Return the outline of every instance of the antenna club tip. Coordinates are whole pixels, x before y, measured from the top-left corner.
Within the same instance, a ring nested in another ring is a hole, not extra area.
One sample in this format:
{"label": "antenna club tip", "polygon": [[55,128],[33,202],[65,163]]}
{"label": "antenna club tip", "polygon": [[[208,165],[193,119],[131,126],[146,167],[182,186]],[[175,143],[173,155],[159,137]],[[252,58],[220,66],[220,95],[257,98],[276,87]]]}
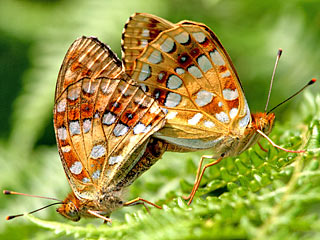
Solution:
{"label": "antenna club tip", "polygon": [[283,51],[280,47],[278,50],[278,55],[281,56]]}
{"label": "antenna club tip", "polygon": [[316,78],[312,78],[307,85],[310,85],[315,83],[316,82]]}
{"label": "antenna club tip", "polygon": [[6,220],[10,220],[16,217],[17,216],[6,216]]}
{"label": "antenna club tip", "polygon": [[12,194],[11,193],[11,191],[7,190],[3,190],[3,194],[8,195]]}

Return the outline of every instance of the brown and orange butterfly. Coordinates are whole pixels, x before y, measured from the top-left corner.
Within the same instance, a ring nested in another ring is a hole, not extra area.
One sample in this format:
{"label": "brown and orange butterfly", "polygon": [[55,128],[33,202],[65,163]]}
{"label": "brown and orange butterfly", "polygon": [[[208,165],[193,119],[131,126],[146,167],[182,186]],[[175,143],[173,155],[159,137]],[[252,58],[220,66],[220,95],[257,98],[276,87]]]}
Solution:
{"label": "brown and orange butterfly", "polygon": [[[108,47],[93,37],[82,37],[75,41],[69,49],[62,64],[58,78],[56,87],[54,111],[54,125],[60,157],[72,191],[64,201],[58,202],[61,206],[56,211],[70,220],[77,221],[82,217],[99,217],[108,222],[111,212],[120,207],[147,203],[159,208],[162,208],[144,199],[140,198],[127,202],[123,201],[122,195],[124,188],[129,186],[133,181],[153,164],[159,158],[161,150],[161,143],[157,143],[156,139],[149,138],[152,134],[160,129],[165,123],[165,115],[152,97],[146,95],[139,86],[132,82],[122,68],[121,62]],[[5,194],[18,194],[10,191],[4,191]],[[22,214],[7,217],[7,219],[11,219]]]}
{"label": "brown and orange butterfly", "polygon": [[[219,162],[225,157],[238,155],[256,143],[261,135],[272,141],[266,136],[271,132],[275,117],[274,113],[259,113],[251,114],[237,73],[228,54],[214,33],[204,24],[188,21],[183,21],[173,24],[161,18],[148,14],[139,13],[132,15],[125,26],[122,37],[122,58],[126,73],[139,84],[143,90],[155,98],[166,114],[166,125],[152,136],[163,141],[166,150],[178,152],[193,151],[208,149],[212,149],[214,155],[208,156],[202,156],[193,189],[187,198],[190,204],[198,188],[205,169]],[[201,169],[204,158],[217,159],[206,165]]]}

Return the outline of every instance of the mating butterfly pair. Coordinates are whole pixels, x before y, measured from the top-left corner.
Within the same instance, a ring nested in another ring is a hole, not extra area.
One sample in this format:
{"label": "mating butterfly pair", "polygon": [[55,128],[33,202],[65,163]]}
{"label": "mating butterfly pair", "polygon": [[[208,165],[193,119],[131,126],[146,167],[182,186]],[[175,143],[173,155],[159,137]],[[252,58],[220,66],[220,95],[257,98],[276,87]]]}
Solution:
{"label": "mating butterfly pair", "polygon": [[[237,155],[246,150],[256,142],[261,134],[270,134],[275,117],[273,113],[263,113],[251,114],[235,69],[227,53],[213,32],[203,24],[187,21],[173,24],[161,18],[148,14],[135,14],[127,22],[124,29],[122,40],[123,59],[122,64],[109,48],[95,38],[82,37],[74,42],[68,51],[61,67],[56,88],[54,114],[54,124],[59,151],[63,166],[72,190],[57,211],[69,219],[76,221],[83,217],[99,217],[107,221],[112,211],[122,206],[147,203],[160,207],[140,198],[124,203],[122,199],[123,189],[128,186],[140,175],[154,164],[165,151],[185,152],[212,148],[214,156],[202,156],[192,193],[187,197],[190,204],[199,185],[205,169],[219,162],[224,157]],[[200,171],[204,158],[212,158],[217,160],[208,164]]]}

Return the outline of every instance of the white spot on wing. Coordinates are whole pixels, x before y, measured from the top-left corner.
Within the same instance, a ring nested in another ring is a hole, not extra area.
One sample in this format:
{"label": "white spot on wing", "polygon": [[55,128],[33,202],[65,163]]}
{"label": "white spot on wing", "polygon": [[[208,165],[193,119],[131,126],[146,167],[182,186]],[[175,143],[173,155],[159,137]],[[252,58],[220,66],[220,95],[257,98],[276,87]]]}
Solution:
{"label": "white spot on wing", "polygon": [[223,95],[224,99],[229,100],[233,100],[237,99],[239,95],[237,89],[233,90],[229,89],[224,89],[223,91]]}
{"label": "white spot on wing", "polygon": [[202,74],[199,68],[193,65],[192,64],[189,68],[188,66],[188,72],[192,75],[197,78],[201,78],[202,76]]}
{"label": "white spot on wing", "polygon": [[240,128],[244,128],[247,127],[248,123],[249,125],[250,117],[250,112],[246,99],[245,101],[245,106],[246,114],[243,118],[239,120],[239,126]]}
{"label": "white spot on wing", "polygon": [[115,122],[116,118],[116,116],[110,112],[107,113],[103,115],[102,123],[107,125],[111,125]]}
{"label": "white spot on wing", "polygon": [[182,85],[182,80],[178,77],[175,75],[170,75],[170,76],[167,81],[167,87],[170,89],[177,89],[181,87]]}
{"label": "white spot on wing", "polygon": [[147,46],[148,42],[146,39],[141,39],[141,43],[140,46],[143,47]]}
{"label": "white spot on wing", "polygon": [[118,123],[115,127],[113,131],[113,132],[116,137],[122,136],[128,132],[129,128],[129,127],[121,123]]}
{"label": "white spot on wing", "polygon": [[60,100],[57,104],[57,112],[64,112],[66,108],[66,99],[64,99]]}
{"label": "white spot on wing", "polygon": [[205,90],[201,90],[197,93],[195,101],[198,106],[202,107],[208,104],[212,101],[214,94],[211,92],[209,92]]}
{"label": "white spot on wing", "polygon": [[195,114],[192,118],[188,120],[188,124],[192,125],[196,125],[200,120],[203,116],[204,115],[200,113],[196,113],[198,114]]}
{"label": "white spot on wing", "polygon": [[100,176],[100,170],[96,170],[92,175],[93,180],[94,179],[98,179]]}
{"label": "white spot on wing", "polygon": [[90,153],[91,158],[96,159],[97,159],[105,155],[106,151],[106,150],[105,146],[101,145],[96,145],[92,148],[91,155]]}
{"label": "white spot on wing", "polygon": [[171,111],[166,115],[166,119],[170,120],[171,119],[175,118],[178,113],[178,112]]}
{"label": "white spot on wing", "polygon": [[149,55],[148,60],[150,63],[157,64],[161,62],[162,60],[162,56],[160,52],[161,51],[155,50],[150,54],[150,57]]}
{"label": "white spot on wing", "polygon": [[217,50],[215,50],[209,53],[209,54],[211,58],[214,63],[215,64],[219,66],[225,65],[225,63],[221,55],[220,54]]}
{"label": "white spot on wing", "polygon": [[178,93],[169,92],[167,95],[164,105],[167,107],[176,107],[180,103],[182,98],[181,95],[177,94]]}
{"label": "white spot on wing", "polygon": [[208,58],[207,59],[206,55],[202,54],[204,55],[199,56],[197,59],[198,64],[204,73],[208,71],[212,68],[212,65]]}
{"label": "white spot on wing", "polygon": [[80,161],[75,161],[77,162],[74,162],[72,166],[70,168],[71,173],[75,174],[76,175],[80,174],[82,171],[82,165]]}
{"label": "white spot on wing", "polygon": [[229,113],[231,119],[235,118],[238,112],[238,108],[232,108]]}
{"label": "white spot on wing", "polygon": [[145,37],[149,37],[150,35],[149,34],[149,30],[147,29],[143,29],[141,36]]}
{"label": "white spot on wing", "polygon": [[228,70],[224,72],[219,75],[222,77],[222,78],[231,76],[231,74],[229,70]]}
{"label": "white spot on wing", "polygon": [[91,94],[92,94],[96,91],[98,84],[97,82],[88,81],[84,81],[83,84],[82,88],[84,92]]}
{"label": "white spot on wing", "polygon": [[69,128],[70,134],[71,136],[75,135],[80,134],[81,130],[80,132],[80,126],[79,121],[71,121],[69,124]]}
{"label": "white spot on wing", "polygon": [[91,120],[89,119],[87,119],[83,121],[83,132],[86,133],[90,131],[91,127]]}
{"label": "white spot on wing", "polygon": [[211,121],[205,121],[204,123],[205,127],[210,128],[212,128],[216,125]]}
{"label": "white spot on wing", "polygon": [[87,183],[91,181],[89,180],[91,179],[84,177],[82,180],[83,183]]}
{"label": "white spot on wing", "polygon": [[183,44],[187,43],[189,40],[189,34],[187,32],[183,32],[175,36],[175,40],[180,43]]}
{"label": "white spot on wing", "polygon": [[161,45],[160,47],[162,51],[167,52],[171,52],[174,48],[175,43],[174,42],[171,38],[167,38]]}
{"label": "white spot on wing", "polygon": [[143,81],[150,77],[151,71],[151,69],[149,65],[145,63],[143,63],[142,66],[139,76],[139,80]]}
{"label": "white spot on wing", "polygon": [[61,148],[62,152],[66,153],[69,152],[70,152],[71,148],[71,146],[69,145],[65,146],[62,146]]}
{"label": "white spot on wing", "polygon": [[222,111],[223,112],[217,113],[216,112],[215,116],[217,119],[219,121],[223,123],[227,123],[229,122],[229,118],[227,114],[226,113]]}
{"label": "white spot on wing", "polygon": [[162,80],[165,74],[164,72],[160,72],[158,76],[158,79],[161,80]]}
{"label": "white spot on wing", "polygon": [[219,107],[222,107],[223,105],[221,101],[219,101],[218,104]]}
{"label": "white spot on wing", "polygon": [[193,35],[194,39],[195,38],[197,42],[202,43],[205,41],[205,34],[202,32],[195,32],[191,34]]}
{"label": "white spot on wing", "polygon": [[58,137],[61,141],[62,140],[66,140],[67,136],[67,132],[65,127],[61,127],[60,129],[59,127],[57,131]]}
{"label": "white spot on wing", "polygon": [[123,159],[123,157],[119,155],[120,156],[114,156],[110,157],[108,161],[109,165],[113,165],[119,162]]}
{"label": "white spot on wing", "polygon": [[76,100],[80,95],[80,89],[78,88],[74,88],[69,90],[68,91],[68,98],[73,101],[74,100]]}
{"label": "white spot on wing", "polygon": [[185,70],[183,68],[179,68],[179,67],[175,69],[175,72],[179,75],[181,75],[185,73]]}
{"label": "white spot on wing", "polygon": [[134,134],[146,133],[151,130],[151,125],[145,126],[146,125],[140,122],[136,124],[133,130]]}
{"label": "white spot on wing", "polygon": [[139,134],[143,132],[146,127],[143,123],[140,122],[136,124],[133,130],[134,134]]}

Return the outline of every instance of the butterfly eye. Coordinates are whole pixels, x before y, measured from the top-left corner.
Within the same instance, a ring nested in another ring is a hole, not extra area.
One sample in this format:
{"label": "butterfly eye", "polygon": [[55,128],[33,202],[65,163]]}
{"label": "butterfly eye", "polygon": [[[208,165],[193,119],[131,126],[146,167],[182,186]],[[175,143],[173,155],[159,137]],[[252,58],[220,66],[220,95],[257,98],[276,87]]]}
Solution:
{"label": "butterfly eye", "polygon": [[66,217],[73,221],[79,221],[80,219],[79,212],[77,208],[74,204],[73,202],[69,202],[68,204],[67,202],[66,211]]}
{"label": "butterfly eye", "polygon": [[80,218],[79,212],[77,208],[73,202],[71,201],[69,202],[64,204],[60,207],[56,209],[56,211],[66,218],[73,221],[79,221],[81,217]]}

